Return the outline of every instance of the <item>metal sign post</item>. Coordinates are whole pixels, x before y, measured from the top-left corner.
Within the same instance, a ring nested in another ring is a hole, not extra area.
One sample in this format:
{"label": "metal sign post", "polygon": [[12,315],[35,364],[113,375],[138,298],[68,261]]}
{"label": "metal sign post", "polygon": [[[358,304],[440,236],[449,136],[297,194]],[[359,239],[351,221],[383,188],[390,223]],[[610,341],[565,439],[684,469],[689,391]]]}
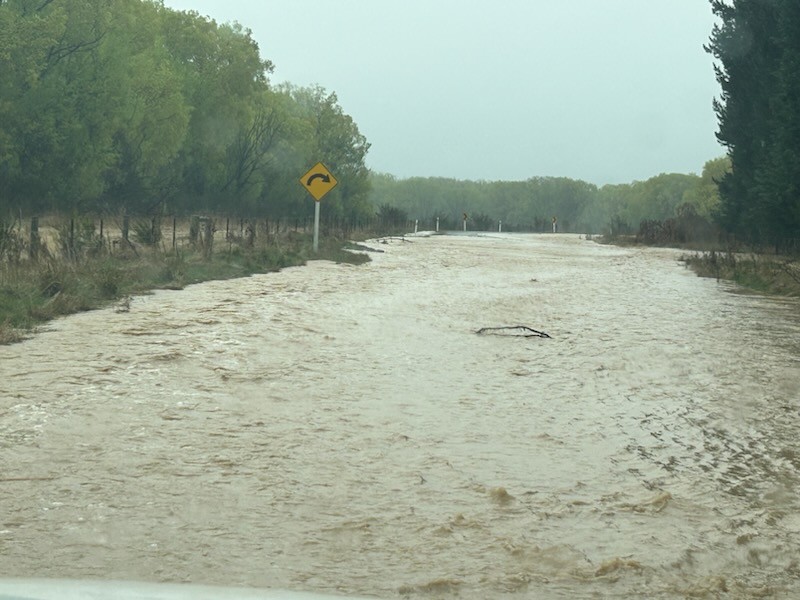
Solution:
{"label": "metal sign post", "polygon": [[300,178],[300,182],[303,186],[315,200],[315,213],[313,243],[313,252],[318,253],[319,237],[320,202],[323,197],[339,183],[326,167],[320,161]]}
{"label": "metal sign post", "polygon": [[319,243],[319,231],[320,209],[320,202],[315,200],[315,214],[314,219],[313,242],[313,249],[314,253],[318,253]]}

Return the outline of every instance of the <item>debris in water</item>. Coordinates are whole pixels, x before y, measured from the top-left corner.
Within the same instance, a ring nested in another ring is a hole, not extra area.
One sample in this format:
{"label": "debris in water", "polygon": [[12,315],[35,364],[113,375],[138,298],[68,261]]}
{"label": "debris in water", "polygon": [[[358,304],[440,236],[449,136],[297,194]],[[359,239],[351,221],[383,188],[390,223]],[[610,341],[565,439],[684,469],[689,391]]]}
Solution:
{"label": "debris in water", "polygon": [[125,313],[130,311],[131,305],[133,300],[132,296],[126,296],[120,300],[115,309],[115,312],[120,313]]}
{"label": "debris in water", "polygon": [[379,253],[384,253],[385,251],[381,249],[373,248],[364,244],[359,243],[355,242],[351,242],[346,249],[354,251],[359,251]]}
{"label": "debris in water", "polygon": [[465,582],[457,579],[437,579],[426,583],[415,585],[407,585],[401,586],[398,590],[399,594],[405,596],[421,594],[457,594],[460,587]]}
{"label": "debris in water", "polygon": [[482,328],[475,332],[479,335],[495,335],[521,337],[538,337],[551,339],[551,335],[524,325],[517,325],[515,326],[489,327]]}
{"label": "debris in water", "polygon": [[658,513],[665,509],[668,504],[672,499],[672,495],[668,492],[663,492],[649,500],[636,504],[622,504],[621,507],[628,510],[639,513]]}
{"label": "debris in water", "polygon": [[508,493],[504,487],[499,487],[491,490],[490,493],[492,500],[502,505],[508,504],[514,500],[514,497]]}
{"label": "debris in water", "polygon": [[595,571],[595,577],[601,577],[616,572],[623,569],[627,569],[642,570],[642,566],[638,561],[627,559],[616,558],[604,563]]}

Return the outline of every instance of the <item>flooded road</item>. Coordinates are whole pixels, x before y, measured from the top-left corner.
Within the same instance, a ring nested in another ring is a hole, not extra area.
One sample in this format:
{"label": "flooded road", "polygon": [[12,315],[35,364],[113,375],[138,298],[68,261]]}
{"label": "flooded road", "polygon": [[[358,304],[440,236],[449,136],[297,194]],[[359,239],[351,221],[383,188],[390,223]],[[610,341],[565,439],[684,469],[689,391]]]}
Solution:
{"label": "flooded road", "polygon": [[[59,320],[30,341],[0,349],[0,576],[182,582],[264,587],[393,598],[567,598],[800,597],[800,304],[739,294],[722,284],[697,277],[679,263],[677,251],[607,247],[573,236],[488,235],[417,238],[380,244],[371,264],[356,267],[322,262],[246,279],[203,284],[133,299],[130,312],[97,311]],[[523,324],[546,332],[552,339],[474,335],[481,328]]]}

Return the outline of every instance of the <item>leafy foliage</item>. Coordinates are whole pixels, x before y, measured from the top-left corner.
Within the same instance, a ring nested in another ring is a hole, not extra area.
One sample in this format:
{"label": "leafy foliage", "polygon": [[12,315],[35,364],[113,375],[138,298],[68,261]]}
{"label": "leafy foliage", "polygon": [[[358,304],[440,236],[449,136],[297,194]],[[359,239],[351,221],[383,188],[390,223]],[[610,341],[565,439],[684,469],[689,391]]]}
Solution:
{"label": "leafy foliage", "polygon": [[25,246],[22,238],[12,222],[8,222],[0,220],[0,261],[5,260],[12,262],[19,262]]}
{"label": "leafy foliage", "polygon": [[162,233],[160,220],[156,217],[154,217],[148,221],[139,221],[133,224],[133,232],[137,241],[145,245],[154,246],[161,242],[162,238]]}
{"label": "leafy foliage", "polygon": [[719,122],[718,139],[728,148],[732,169],[721,179],[719,217],[725,227],[742,238],[758,243],[767,243],[777,248],[786,247],[800,239],[800,105],[800,81],[797,77],[800,61],[800,5],[794,0],[738,0],[732,4],[721,0],[711,0],[712,9],[721,22],[715,26],[706,50],[717,59],[716,74],[722,90],[721,98],[714,103]]}
{"label": "leafy foliage", "polygon": [[404,227],[408,225],[409,219],[407,212],[399,208],[386,204],[382,204],[377,211],[377,220],[380,226],[389,230],[393,230],[400,227]]}
{"label": "leafy foliage", "polygon": [[339,216],[368,218],[366,153],[370,147],[352,119],[339,107],[336,95],[320,89],[274,88],[268,79],[273,63],[262,57],[250,31],[237,24],[219,24],[193,11],[180,12],[165,7],[160,0],[8,0],[0,2],[0,163],[0,214],[51,211],[73,214],[99,211],[151,216],[172,213],[222,212],[254,216],[307,211],[310,201],[296,180],[308,167],[323,159],[340,182],[324,210]]}
{"label": "leafy foliage", "polygon": [[404,211],[408,219],[418,219],[428,227],[434,228],[437,218],[442,229],[460,228],[463,212],[469,215],[468,228],[474,230],[496,230],[501,220],[505,231],[526,231],[543,232],[552,231],[552,217],[557,216],[560,232],[603,233],[609,235],[626,235],[635,233],[631,225],[647,220],[663,220],[679,217],[679,208],[689,206],[697,214],[707,219],[716,206],[716,184],[713,178],[725,167],[725,159],[708,162],[702,176],[678,174],[662,174],[642,182],[620,185],[607,185],[600,188],[589,183],[566,178],[538,177],[516,182],[478,182],[436,178],[415,178],[399,180],[390,175],[372,174],[370,198],[380,214],[389,206]]}

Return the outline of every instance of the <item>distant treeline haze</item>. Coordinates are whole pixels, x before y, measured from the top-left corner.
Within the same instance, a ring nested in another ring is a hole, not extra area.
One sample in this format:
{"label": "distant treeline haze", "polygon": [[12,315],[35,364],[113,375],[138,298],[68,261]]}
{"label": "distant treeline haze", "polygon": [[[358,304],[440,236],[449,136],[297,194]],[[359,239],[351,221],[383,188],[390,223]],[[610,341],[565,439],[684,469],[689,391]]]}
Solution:
{"label": "distant treeline haze", "polygon": [[556,217],[560,231],[600,234],[634,234],[644,220],[667,220],[690,212],[698,217],[711,222],[720,202],[716,181],[722,178],[729,168],[728,158],[723,157],[706,162],[700,176],[692,174],[662,174],[644,181],[629,184],[598,186],[582,181],[567,178],[539,177],[517,182],[479,182],[437,178],[415,178],[399,180],[390,175],[372,174],[371,199],[384,212],[391,213],[390,207],[399,209],[401,218],[420,219],[427,228],[438,219],[441,228],[461,227],[464,213],[467,213],[469,229],[498,229],[501,220],[505,230],[552,231],[552,218]]}

